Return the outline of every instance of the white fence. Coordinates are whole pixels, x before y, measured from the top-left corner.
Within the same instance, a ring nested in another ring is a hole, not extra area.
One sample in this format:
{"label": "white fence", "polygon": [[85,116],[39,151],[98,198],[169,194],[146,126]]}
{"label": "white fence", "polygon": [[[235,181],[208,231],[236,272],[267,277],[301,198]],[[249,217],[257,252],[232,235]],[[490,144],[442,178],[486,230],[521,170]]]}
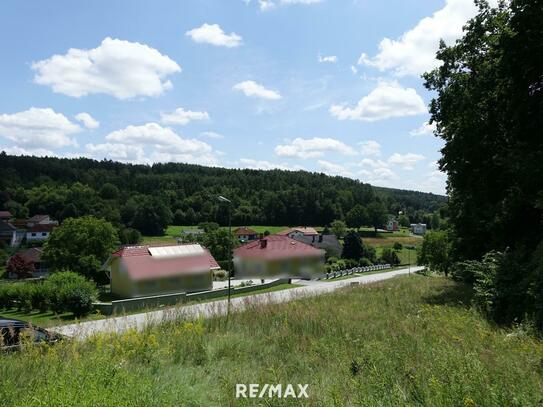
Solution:
{"label": "white fence", "polygon": [[389,264],[380,264],[376,265],[362,267],[355,267],[350,269],[346,269],[334,272],[326,273],[323,279],[331,279],[354,274],[361,273],[390,269],[392,266]]}

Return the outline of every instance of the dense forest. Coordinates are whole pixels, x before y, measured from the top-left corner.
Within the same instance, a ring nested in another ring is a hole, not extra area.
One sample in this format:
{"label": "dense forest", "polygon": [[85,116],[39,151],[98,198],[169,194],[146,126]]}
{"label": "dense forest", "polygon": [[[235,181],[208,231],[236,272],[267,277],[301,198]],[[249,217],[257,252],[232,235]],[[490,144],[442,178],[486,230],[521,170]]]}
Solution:
{"label": "dense forest", "polygon": [[367,206],[377,201],[383,204],[387,212],[394,215],[403,210],[413,222],[429,221],[446,202],[446,197],[433,194],[373,187],[352,179],[302,171],[227,169],[175,163],[149,165],[135,165],[109,161],[99,161],[83,158],[74,159],[45,157],[10,156],[2,152],[0,156],[0,207],[9,210],[17,217],[46,213],[61,221],[66,218],[90,215],[105,218],[117,226],[133,227],[145,234],[160,234],[167,224],[191,225],[206,221],[213,221],[223,225],[227,223],[227,208],[216,199],[219,194],[232,200],[232,224],[240,225],[326,225],[337,219],[342,219],[356,205]]}

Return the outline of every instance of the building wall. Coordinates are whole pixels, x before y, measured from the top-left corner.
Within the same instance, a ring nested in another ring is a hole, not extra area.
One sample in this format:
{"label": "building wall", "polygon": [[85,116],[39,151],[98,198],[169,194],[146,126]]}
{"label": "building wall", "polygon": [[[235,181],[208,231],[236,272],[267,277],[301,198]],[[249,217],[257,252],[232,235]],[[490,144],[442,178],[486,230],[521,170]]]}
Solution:
{"label": "building wall", "polygon": [[297,257],[288,259],[270,260],[234,257],[235,278],[259,278],[264,279],[287,278],[316,278],[324,275],[324,257]]}
{"label": "building wall", "polygon": [[177,275],[172,277],[133,281],[122,263],[122,258],[113,258],[109,264],[111,276],[111,292],[116,295],[122,298],[134,298],[143,296],[182,292],[192,292],[210,290],[212,289],[212,271],[208,269],[194,274],[188,275],[182,271]]}

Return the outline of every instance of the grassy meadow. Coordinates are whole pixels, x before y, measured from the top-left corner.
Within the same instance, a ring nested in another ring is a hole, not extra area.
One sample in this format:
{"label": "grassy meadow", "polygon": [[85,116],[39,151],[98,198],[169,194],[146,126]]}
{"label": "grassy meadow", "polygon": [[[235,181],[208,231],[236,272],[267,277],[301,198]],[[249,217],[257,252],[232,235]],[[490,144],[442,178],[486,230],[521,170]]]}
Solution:
{"label": "grassy meadow", "polygon": [[[192,322],[180,321],[151,327],[141,334],[133,331],[118,335],[100,335],[86,342],[68,341],[53,346],[31,347],[0,357],[0,397],[3,406],[248,406],[252,405],[365,406],[536,406],[543,397],[543,344],[529,336],[520,328],[505,330],[493,326],[468,306],[471,293],[468,288],[444,278],[411,275],[376,284],[348,288],[334,293],[271,306],[248,303],[248,311],[232,314],[228,321],[223,317]],[[307,400],[235,399],[235,383],[292,383],[309,384]]]}

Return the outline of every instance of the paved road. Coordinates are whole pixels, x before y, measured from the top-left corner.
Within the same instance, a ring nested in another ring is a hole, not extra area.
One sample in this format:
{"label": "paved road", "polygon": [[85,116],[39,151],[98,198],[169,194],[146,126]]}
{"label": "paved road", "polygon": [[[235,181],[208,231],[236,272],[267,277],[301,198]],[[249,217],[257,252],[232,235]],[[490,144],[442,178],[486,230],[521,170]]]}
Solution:
{"label": "paved road", "polygon": [[[100,332],[122,332],[132,328],[140,330],[149,325],[183,318],[192,319],[222,315],[226,314],[227,308],[227,300],[219,300],[210,302],[169,308],[162,310],[85,322],[51,328],[51,330],[70,337],[85,338]],[[343,280],[315,282],[307,285],[286,290],[250,295],[231,299],[231,307],[233,311],[240,311],[251,305],[258,304],[268,304],[286,302],[308,296],[326,293],[348,286],[352,283],[364,284],[386,280],[399,275],[408,274],[410,269],[406,268],[393,271],[361,276]],[[411,272],[419,271],[424,267],[411,267]]]}

